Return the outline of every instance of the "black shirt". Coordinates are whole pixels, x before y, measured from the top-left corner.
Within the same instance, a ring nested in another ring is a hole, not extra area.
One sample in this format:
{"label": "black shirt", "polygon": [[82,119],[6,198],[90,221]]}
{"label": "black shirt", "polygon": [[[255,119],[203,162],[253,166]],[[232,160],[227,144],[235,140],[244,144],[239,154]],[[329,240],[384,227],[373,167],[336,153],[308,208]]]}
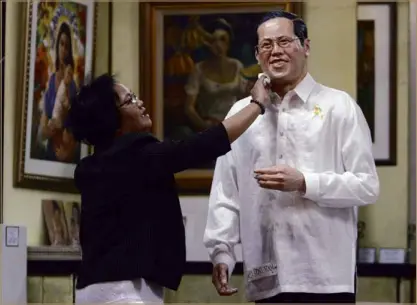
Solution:
{"label": "black shirt", "polygon": [[170,289],[177,290],[183,274],[186,260],[185,235],[180,204],[175,184],[174,173],[212,161],[230,151],[230,144],[223,123],[183,141],[159,141],[153,136],[147,133],[129,134],[119,137],[109,149],[102,151],[97,151],[91,156],[84,158],[78,165],[75,171],[75,182],[81,194],[81,213],[80,238],[82,257],[76,288],[81,289],[91,284],[113,281],[131,280],[143,278]]}

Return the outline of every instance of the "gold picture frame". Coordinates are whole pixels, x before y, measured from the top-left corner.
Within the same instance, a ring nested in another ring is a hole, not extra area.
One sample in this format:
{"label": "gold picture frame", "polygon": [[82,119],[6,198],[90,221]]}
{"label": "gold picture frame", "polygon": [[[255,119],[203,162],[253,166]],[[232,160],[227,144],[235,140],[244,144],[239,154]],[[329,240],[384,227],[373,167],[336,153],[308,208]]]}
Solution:
{"label": "gold picture frame", "polygon": [[[228,45],[228,61],[241,62],[243,67],[240,71],[240,76],[236,71],[236,77],[241,77],[251,81],[256,78],[260,70],[254,57],[254,48],[257,42],[253,43],[253,39],[256,35],[256,26],[260,21],[263,14],[274,10],[283,9],[302,16],[302,3],[289,1],[259,2],[152,2],[140,2],[140,98],[144,101],[153,121],[153,133],[160,139],[170,138],[175,139],[200,130],[191,128],[190,117],[185,114],[184,104],[187,97],[184,91],[186,81],[199,61],[204,60],[203,50],[207,45],[202,42],[207,36],[206,23],[213,21],[221,22],[223,30],[227,25],[229,41],[235,41]],[[208,194],[213,174],[213,162],[211,164],[199,169],[190,169],[176,175],[176,180],[181,194]],[[228,110],[222,112],[219,116],[224,116]],[[215,121],[222,121],[221,117]],[[235,101],[239,99],[236,94]]]}
{"label": "gold picture frame", "polygon": [[73,140],[71,133],[65,126],[65,112],[56,111],[58,124],[51,126],[51,117],[60,101],[62,105],[71,98],[65,99],[74,95],[79,87],[89,75],[93,74],[95,53],[97,16],[97,3],[90,1],[31,1],[22,4],[25,24],[22,46],[22,57],[20,70],[23,74],[20,78],[21,82],[17,96],[15,159],[14,187],[71,193],[78,193],[73,181],[73,173],[77,162],[83,157],[89,154],[90,148]]}

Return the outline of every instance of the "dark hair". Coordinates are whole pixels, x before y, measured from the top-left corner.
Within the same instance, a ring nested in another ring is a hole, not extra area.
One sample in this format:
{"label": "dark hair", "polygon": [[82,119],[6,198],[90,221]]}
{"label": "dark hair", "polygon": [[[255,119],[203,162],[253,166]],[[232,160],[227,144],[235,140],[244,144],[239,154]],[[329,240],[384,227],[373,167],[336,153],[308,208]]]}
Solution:
{"label": "dark hair", "polygon": [[72,68],[74,68],[74,62],[72,46],[72,42],[70,26],[67,23],[63,22],[60,27],[59,30],[55,44],[56,57],[55,62],[55,68],[57,72],[59,69],[60,64],[59,49],[60,40],[62,35],[64,34],[68,37],[69,41],[69,45],[68,48],[69,48],[67,57],[63,59],[63,62],[67,65],[71,65]]}
{"label": "dark hair", "polygon": [[71,101],[71,106],[68,113],[69,127],[76,140],[91,145],[101,148],[109,146],[113,141],[116,132],[120,125],[120,120],[119,111],[117,107],[118,96],[114,88],[116,82],[114,77],[108,74],[104,74],[81,87],[78,93]]}
{"label": "dark hair", "polygon": [[308,39],[308,31],[307,26],[303,20],[297,15],[283,10],[279,10],[279,11],[270,12],[265,14],[258,25],[257,24],[256,30],[258,30],[259,26],[268,21],[269,20],[277,18],[285,18],[292,21],[293,23],[294,30],[294,34],[299,38],[301,45],[305,45],[304,44],[305,39]]}
{"label": "dark hair", "polygon": [[222,18],[219,18],[211,22],[206,26],[205,27],[206,31],[212,34],[213,33],[217,30],[223,30],[227,32],[231,41],[234,37],[234,35],[233,30],[231,26],[226,20]]}

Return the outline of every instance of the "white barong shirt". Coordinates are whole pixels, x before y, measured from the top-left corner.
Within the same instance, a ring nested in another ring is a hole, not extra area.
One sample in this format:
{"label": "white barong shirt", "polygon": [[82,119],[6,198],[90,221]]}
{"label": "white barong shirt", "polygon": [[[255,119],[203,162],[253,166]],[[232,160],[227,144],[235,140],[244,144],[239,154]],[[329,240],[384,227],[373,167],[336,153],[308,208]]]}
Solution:
{"label": "white barong shirt", "polygon": [[[375,203],[379,195],[379,183],[372,151],[372,142],[369,128],[360,107],[346,92],[324,86],[316,82],[309,73],[301,82],[281,100],[277,96],[264,115],[259,116],[246,132],[232,144],[232,151],[217,159],[209,202],[208,217],[204,241],[214,264],[227,263],[230,277],[235,264],[234,246],[241,242],[244,262],[244,275],[246,283],[246,295],[249,301],[253,301],[274,296],[282,292],[326,293],[355,292],[355,282],[357,225],[357,207]],[[297,169],[305,175],[306,193],[284,192],[259,188],[253,170],[275,166],[283,163]],[[251,96],[235,103],[227,116],[232,115],[250,103]]]}

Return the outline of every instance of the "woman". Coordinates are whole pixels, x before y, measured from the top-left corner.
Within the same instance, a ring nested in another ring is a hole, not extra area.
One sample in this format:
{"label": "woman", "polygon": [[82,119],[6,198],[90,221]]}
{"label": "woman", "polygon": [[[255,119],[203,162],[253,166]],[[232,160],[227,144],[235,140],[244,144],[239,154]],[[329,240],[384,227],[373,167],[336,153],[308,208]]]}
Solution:
{"label": "woman", "polygon": [[176,190],[174,174],[202,163],[214,160],[230,150],[230,144],[240,136],[265,109],[269,102],[268,90],[264,88],[261,81],[257,82],[252,91],[253,101],[241,106],[241,110],[216,126],[182,141],[159,141],[149,133],[153,124],[143,105],[130,90],[107,75],[103,75],[90,84],[83,87],[71,105],[69,116],[71,128],[76,139],[94,145],[94,154],[85,158],[77,165],[74,176],[76,185],[81,194],[81,211],[80,242],[82,253],[82,261],[77,280],[76,303],[153,303],[163,303],[163,287],[176,290],[183,274],[186,260],[184,225],[178,195]]}
{"label": "woman", "polygon": [[[61,128],[57,128],[51,121],[59,87],[64,78],[67,66],[74,68],[74,61],[72,47],[72,43],[70,26],[64,22],[59,27],[55,48],[55,72],[51,75],[43,100],[43,106],[40,123],[40,132],[41,140],[47,142],[43,159],[50,161],[71,162],[77,162],[80,157],[80,150],[72,135],[67,129],[67,123],[64,119],[64,123]],[[77,91],[75,81],[71,78],[67,86],[67,90],[69,99],[74,98]],[[64,118],[70,103],[63,103]]]}
{"label": "woman", "polygon": [[185,87],[187,96],[185,112],[194,130],[200,131],[220,123],[224,118],[234,103],[246,93],[244,89],[243,81],[240,75],[243,65],[239,60],[229,57],[228,53],[233,34],[231,26],[223,19],[218,19],[207,27],[206,29],[209,34],[210,40],[205,43],[210,51],[210,57],[196,64],[194,70],[189,77],[188,82]]}

